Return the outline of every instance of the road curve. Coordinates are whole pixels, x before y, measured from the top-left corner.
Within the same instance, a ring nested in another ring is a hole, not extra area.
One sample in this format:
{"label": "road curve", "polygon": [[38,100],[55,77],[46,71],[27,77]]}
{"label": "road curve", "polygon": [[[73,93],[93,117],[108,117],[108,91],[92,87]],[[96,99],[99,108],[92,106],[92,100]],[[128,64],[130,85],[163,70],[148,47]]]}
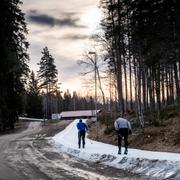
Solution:
{"label": "road curve", "polygon": [[0,180],[64,180],[82,180],[86,179],[95,180],[102,180],[133,179],[147,179],[147,177],[141,177],[138,175],[131,174],[130,172],[125,172],[118,169],[102,165],[97,163],[93,163],[80,160],[65,153],[60,152],[52,146],[48,141],[52,138],[47,136],[46,131],[43,133],[41,124],[37,122],[32,122],[28,129],[22,132],[0,136]]}

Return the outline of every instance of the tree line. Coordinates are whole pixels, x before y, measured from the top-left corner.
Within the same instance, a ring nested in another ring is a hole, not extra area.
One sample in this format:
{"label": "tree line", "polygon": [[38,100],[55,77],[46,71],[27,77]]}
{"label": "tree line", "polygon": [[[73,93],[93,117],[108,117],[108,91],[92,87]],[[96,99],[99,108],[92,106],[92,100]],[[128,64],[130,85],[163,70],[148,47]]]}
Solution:
{"label": "tree line", "polygon": [[[30,74],[27,91],[23,94],[24,104],[23,114],[28,117],[37,118],[44,118],[51,119],[51,114],[54,113],[59,113],[63,111],[70,111],[81,110],[94,109],[94,101],[92,97],[90,96],[83,97],[80,95],[75,91],[71,94],[69,90],[68,90],[63,93],[62,92],[58,86],[57,82],[57,71],[52,56],[51,56],[47,47],[45,47],[42,53],[43,55],[41,59],[39,64],[40,66],[36,76],[33,70]],[[51,61],[52,62],[47,62],[50,57]]]}
{"label": "tree line", "polygon": [[28,32],[25,21],[24,14],[21,10],[20,6],[23,2],[20,0],[2,0],[0,8],[0,59],[1,57],[0,64],[0,131],[8,129],[14,129],[15,122],[17,122],[19,116],[24,115],[37,118],[50,118],[52,113],[58,113],[67,110],[78,110],[94,108],[94,101],[92,97],[82,97],[75,92],[73,92],[72,96],[68,89],[63,95],[58,86],[58,79],[57,77],[58,73],[53,56],[49,53],[48,47],[44,47],[42,51],[42,56],[38,64],[39,68],[38,72],[30,71],[28,64],[30,59],[27,53],[27,50],[29,46],[26,36]]}
{"label": "tree line", "polygon": [[180,13],[179,1],[175,0],[170,1],[168,0],[137,0],[133,1],[129,0],[101,0],[100,4],[104,17],[101,23],[103,31],[103,39],[107,54],[106,62],[109,64],[109,72],[114,75],[116,83],[119,110],[123,113],[127,112],[129,110],[135,110],[138,116],[142,117],[144,113],[148,111],[156,115],[156,120],[158,120],[161,109],[165,106],[174,104],[177,108],[177,115],[180,111],[180,63]]}
{"label": "tree line", "polygon": [[18,0],[1,0],[0,11],[0,59],[1,57],[0,64],[0,131],[8,127],[12,129],[14,128],[14,123],[18,117],[18,112],[21,106],[21,102],[20,97],[24,89],[24,83],[26,79],[29,69],[27,63],[29,58],[27,54],[27,49],[29,45],[26,39],[27,30],[24,15],[21,10],[19,6],[21,2]]}
{"label": "tree line", "polygon": [[[160,113],[164,106],[169,105],[173,105],[177,107],[178,116],[180,112],[180,86],[179,82],[180,76],[180,15],[180,3],[176,0],[132,0],[100,0],[100,6],[103,12],[103,18],[101,25],[104,33],[101,38],[106,52],[104,59],[108,64],[108,77],[110,78],[109,89],[114,89],[110,91],[109,110],[112,103],[116,110],[121,111],[123,114],[128,111],[135,111],[140,118],[143,118],[144,113],[149,111],[151,115],[155,115],[155,120],[159,120]],[[39,64],[39,69],[37,73],[31,72],[28,66],[29,57],[27,51],[29,44],[26,39],[27,29],[24,15],[20,8],[21,0],[2,0],[0,8],[0,69],[0,131],[7,128],[14,129],[14,124],[20,114],[26,114],[32,117],[45,117],[49,118],[51,113],[63,110],[74,110],[94,108],[94,101],[92,97],[82,97],[75,92],[71,95],[68,89],[63,96],[58,86],[57,71],[54,60],[47,47],[43,49],[41,58]],[[106,97],[104,97],[103,104],[107,107]],[[98,107],[101,106],[99,102]]]}

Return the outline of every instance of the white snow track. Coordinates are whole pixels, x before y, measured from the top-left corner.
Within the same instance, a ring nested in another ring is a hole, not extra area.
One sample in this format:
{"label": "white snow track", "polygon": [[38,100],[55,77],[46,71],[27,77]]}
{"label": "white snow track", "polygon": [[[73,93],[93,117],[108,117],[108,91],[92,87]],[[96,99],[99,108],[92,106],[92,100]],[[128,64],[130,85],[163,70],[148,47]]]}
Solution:
{"label": "white snow track", "polygon": [[136,149],[129,149],[128,155],[117,155],[117,146],[115,146],[94,141],[86,138],[86,142],[85,149],[79,149],[78,146],[77,128],[76,125],[79,120],[75,120],[63,131],[54,136],[53,139],[57,148],[70,154],[83,159],[92,161],[104,164],[118,168],[128,170],[132,172],[141,174],[146,175],[160,179],[171,179],[176,180],[174,179],[180,180],[180,154],[176,153],[157,152],[140,150]]}

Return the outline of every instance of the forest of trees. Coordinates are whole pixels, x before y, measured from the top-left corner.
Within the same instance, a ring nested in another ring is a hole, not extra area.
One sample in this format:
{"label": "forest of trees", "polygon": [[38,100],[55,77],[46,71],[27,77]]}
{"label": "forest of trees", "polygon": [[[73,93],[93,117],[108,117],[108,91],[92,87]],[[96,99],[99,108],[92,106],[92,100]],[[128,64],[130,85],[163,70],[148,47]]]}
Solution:
{"label": "forest of trees", "polygon": [[[133,111],[136,115],[142,119],[144,114],[148,112],[153,116],[155,121],[159,121],[161,109],[168,105],[175,106],[178,116],[180,113],[180,13],[180,3],[176,0],[110,0],[100,0],[100,7],[103,13],[103,18],[101,22],[101,26],[103,30],[103,35],[98,35],[103,43],[103,47],[106,52],[104,60],[108,65],[108,71],[107,75],[110,80],[109,89],[113,89],[108,100],[103,90],[99,73],[99,66],[95,68],[97,74],[103,101],[104,109],[108,110],[119,111],[123,113]],[[19,115],[25,115],[29,117],[50,118],[51,114],[67,110],[71,110],[94,109],[94,97],[81,97],[76,91],[71,94],[68,90],[62,94],[58,82],[58,71],[56,67],[54,58],[49,51],[48,47],[44,47],[42,51],[42,56],[38,63],[39,67],[38,72],[31,72],[28,66],[29,57],[27,51],[29,44],[26,39],[27,30],[24,15],[20,8],[21,0],[2,0],[0,8],[0,81],[0,131],[10,128],[13,129]],[[94,62],[90,56],[89,59],[92,67],[94,67]],[[98,103],[98,108],[102,107],[102,103]]]}
{"label": "forest of trees", "polygon": [[28,117],[37,118],[45,118],[50,119],[52,113],[59,113],[63,111],[83,110],[88,109],[94,108],[94,103],[92,97],[82,97],[79,95],[74,91],[72,95],[71,94],[68,90],[63,93],[63,95],[58,86],[58,77],[57,79],[58,72],[55,63],[54,59],[50,53],[48,49],[48,47],[44,47],[42,53],[42,57],[39,63],[38,62],[39,68],[39,69],[37,73],[37,77],[36,77],[34,72],[32,71],[29,78],[28,79],[28,87],[23,99],[24,99],[25,107],[23,113],[24,114]]}
{"label": "forest of trees", "polygon": [[58,73],[54,59],[46,46],[42,51],[42,56],[38,64],[39,68],[38,72],[31,72],[28,65],[29,59],[27,52],[29,44],[26,39],[27,29],[25,19],[20,7],[22,3],[20,0],[2,0],[0,8],[0,59],[1,57],[0,64],[0,131],[3,131],[7,129],[14,129],[14,124],[18,121],[18,117],[22,115],[38,118],[50,118],[52,113],[58,113],[64,110],[77,110],[93,108],[94,105],[92,97],[81,97],[74,91],[72,96],[68,89],[62,96],[62,92],[59,90],[57,77]]}
{"label": "forest of trees", "polygon": [[103,39],[105,39],[104,48],[106,48],[107,54],[106,62],[109,64],[109,71],[115,78],[117,86],[118,105],[121,112],[126,112],[129,110],[134,110],[141,118],[144,113],[148,111],[152,114],[156,114],[156,120],[159,120],[159,113],[162,108],[167,105],[173,105],[177,106],[177,113],[180,113],[180,44],[180,2],[176,0],[137,0],[133,1],[129,0],[100,0],[101,8],[103,12],[103,19],[101,24],[104,31]]}
{"label": "forest of trees", "polygon": [[24,90],[24,83],[29,70],[27,64],[28,60],[28,56],[26,52],[28,47],[28,43],[25,36],[27,32],[25,20],[24,15],[19,7],[20,1],[18,0],[2,0],[0,7],[0,66],[0,131],[6,129],[7,127],[13,129],[14,127],[14,122],[18,119],[18,114],[21,110],[22,105],[21,100],[21,95]]}

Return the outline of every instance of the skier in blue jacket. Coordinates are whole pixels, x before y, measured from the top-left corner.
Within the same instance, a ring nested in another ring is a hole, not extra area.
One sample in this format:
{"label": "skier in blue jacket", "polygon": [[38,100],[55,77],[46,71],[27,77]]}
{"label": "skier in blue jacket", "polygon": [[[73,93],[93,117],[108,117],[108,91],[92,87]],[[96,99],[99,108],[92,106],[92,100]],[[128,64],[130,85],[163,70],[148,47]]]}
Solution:
{"label": "skier in blue jacket", "polygon": [[81,140],[82,138],[82,143],[84,149],[85,147],[85,136],[86,132],[88,129],[87,125],[83,122],[82,122],[81,118],[77,124],[78,132],[78,144],[80,149],[81,145]]}

